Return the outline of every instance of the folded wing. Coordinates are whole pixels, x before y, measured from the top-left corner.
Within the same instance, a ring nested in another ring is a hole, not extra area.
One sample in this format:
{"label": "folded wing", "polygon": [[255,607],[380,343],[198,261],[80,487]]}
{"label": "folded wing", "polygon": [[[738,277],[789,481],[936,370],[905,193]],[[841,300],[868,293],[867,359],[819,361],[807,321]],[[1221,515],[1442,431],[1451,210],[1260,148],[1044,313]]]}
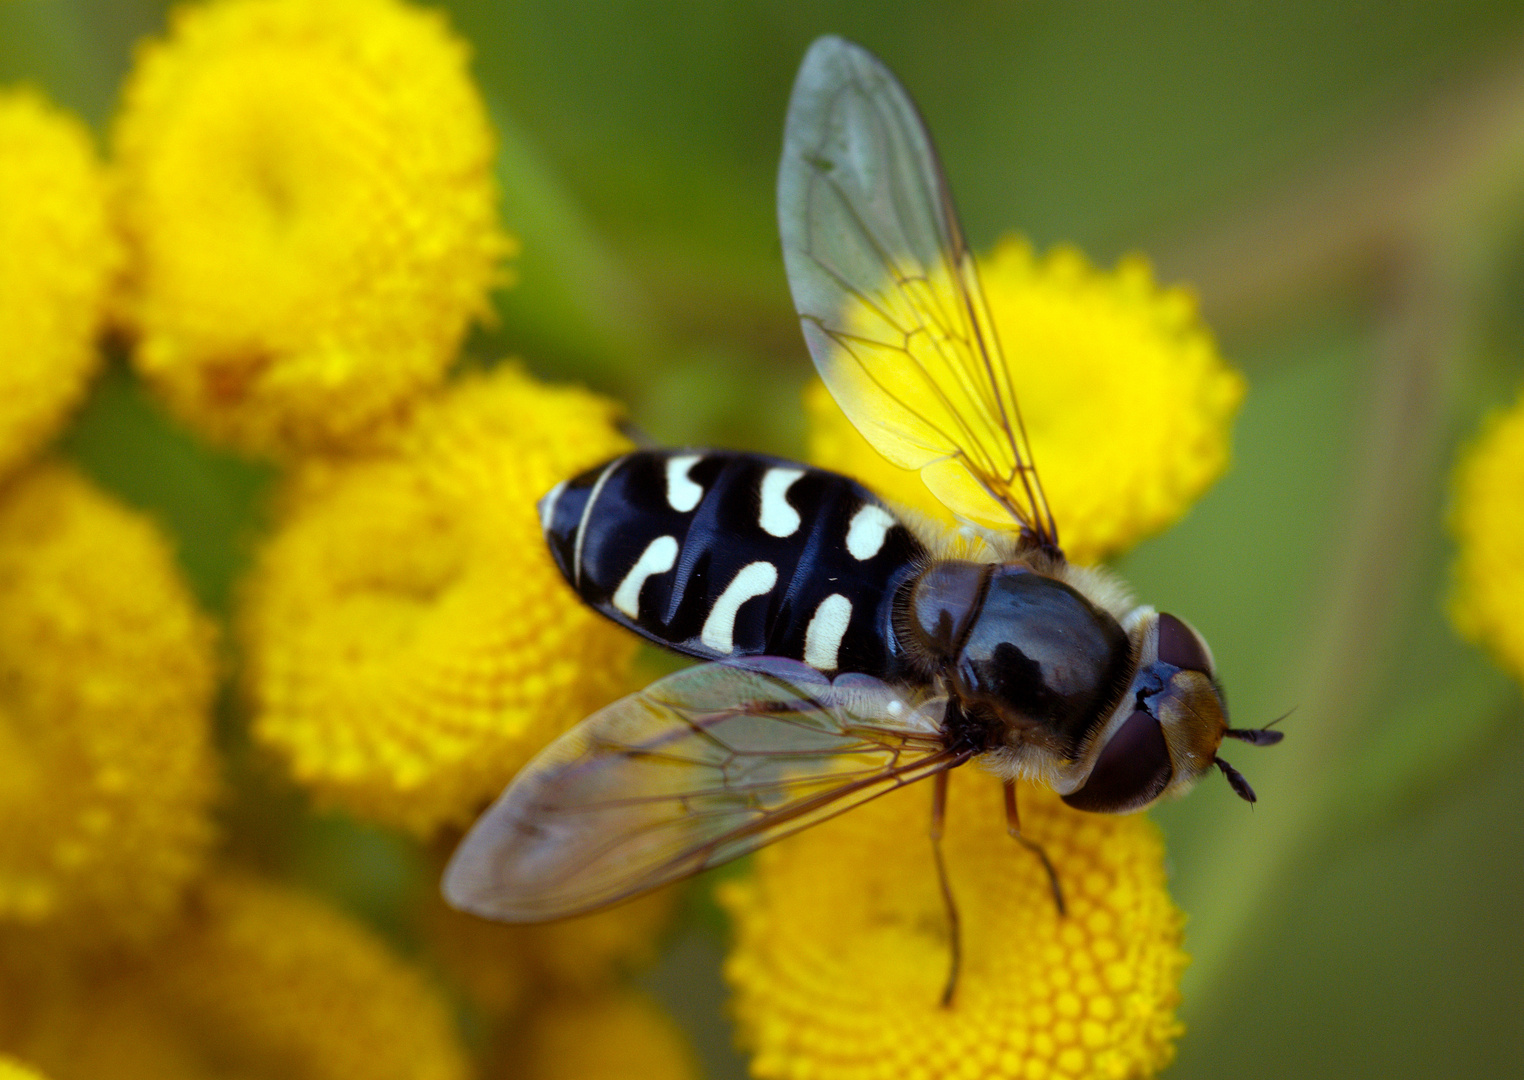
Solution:
{"label": "folded wing", "polygon": [[541,752],[476,823],[455,853],[445,874],[444,895],[453,906],[492,918],[522,923],[587,912],[735,858],[887,792],[963,762],[969,754],[946,749],[939,730],[946,699],[918,699],[867,676],[850,674],[831,679],[795,661],[764,657],[700,665],[666,677],[590,716]]}

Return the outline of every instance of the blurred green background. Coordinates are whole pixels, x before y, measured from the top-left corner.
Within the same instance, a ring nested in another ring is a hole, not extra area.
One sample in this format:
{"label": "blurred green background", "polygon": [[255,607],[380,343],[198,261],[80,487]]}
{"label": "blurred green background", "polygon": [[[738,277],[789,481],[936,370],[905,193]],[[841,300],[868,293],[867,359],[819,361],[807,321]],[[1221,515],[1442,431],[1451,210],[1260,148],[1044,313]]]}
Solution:
{"label": "blurred green background", "polygon": [[[1442,613],[1451,549],[1441,527],[1453,458],[1487,410],[1513,399],[1524,364],[1524,4],[1490,2],[982,3],[542,2],[447,4],[501,131],[505,219],[524,242],[517,288],[500,297],[501,320],[467,345],[478,359],[518,354],[541,376],[578,379],[630,402],[635,420],[659,440],[800,452],[803,429],[797,393],[810,371],[787,296],[773,214],[774,177],[787,91],[807,43],[821,32],[843,33],[880,53],[916,96],[939,143],[974,246],[1020,230],[1040,245],[1073,241],[1103,264],[1132,249],[1153,256],[1163,280],[1192,283],[1228,355],[1250,378],[1231,472],[1180,525],[1122,559],[1120,569],[1152,604],[1187,615],[1213,643],[1239,726],[1260,725],[1291,709],[1281,748],[1232,754],[1261,796],[1252,813],[1219,781],[1154,814],[1168,834],[1175,894],[1189,915],[1184,1038],[1171,1077],[1524,1076],[1524,718],[1519,689],[1453,635]],[[110,488],[166,521],[203,601],[220,613],[260,525],[264,470],[210,453],[178,433],[119,369],[101,381],[65,446]],[[164,5],[117,0],[0,0],[0,81],[30,80],[104,132],[136,38],[162,29]],[[308,826],[296,870],[384,928],[410,862],[404,846],[339,820]],[[685,933],[650,981],[696,1033],[713,1077],[744,1075],[718,1010],[721,930],[706,924]]]}

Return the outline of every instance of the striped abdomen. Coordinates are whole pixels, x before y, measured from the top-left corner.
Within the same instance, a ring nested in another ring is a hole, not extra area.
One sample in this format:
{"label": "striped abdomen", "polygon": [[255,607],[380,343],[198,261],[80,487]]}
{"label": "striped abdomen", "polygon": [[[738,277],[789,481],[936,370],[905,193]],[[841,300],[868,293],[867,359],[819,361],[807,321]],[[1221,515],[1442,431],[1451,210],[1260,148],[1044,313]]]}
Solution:
{"label": "striped abdomen", "polygon": [[703,659],[762,654],[797,659],[825,671],[857,671],[889,679],[906,673],[894,636],[890,614],[896,590],[918,570],[925,551],[917,539],[863,486],[837,474],[761,455],[713,451],[635,451],[562,484],[541,499],[540,510],[548,544],[562,572],[590,606],[660,644]]}

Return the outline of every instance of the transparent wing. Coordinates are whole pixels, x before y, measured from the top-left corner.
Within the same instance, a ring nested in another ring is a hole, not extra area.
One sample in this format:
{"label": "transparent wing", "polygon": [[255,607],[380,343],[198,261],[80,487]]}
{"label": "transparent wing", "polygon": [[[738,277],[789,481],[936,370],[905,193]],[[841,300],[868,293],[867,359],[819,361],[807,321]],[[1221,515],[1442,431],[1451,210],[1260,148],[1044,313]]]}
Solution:
{"label": "transparent wing", "polygon": [[586,912],[733,859],[859,804],[967,760],[968,752],[947,750],[938,731],[946,699],[914,699],[867,675],[842,675],[833,681],[803,663],[767,657],[702,665],[673,674],[597,712],[554,742],[526,767],[471,829],[445,870],[445,899],[458,908],[505,921],[540,921]]}
{"label": "transparent wing", "polygon": [[808,346],[824,383],[855,426],[880,453],[899,467],[920,470],[928,487],[953,513],[984,525],[1008,528],[1015,522],[1033,542],[1058,552],[1057,532],[1041,488],[972,256],[966,247],[939,160],[914,104],[890,72],[870,53],[837,37],[816,40],[801,66],[790,100],[778,186],[779,220],[788,277]]}

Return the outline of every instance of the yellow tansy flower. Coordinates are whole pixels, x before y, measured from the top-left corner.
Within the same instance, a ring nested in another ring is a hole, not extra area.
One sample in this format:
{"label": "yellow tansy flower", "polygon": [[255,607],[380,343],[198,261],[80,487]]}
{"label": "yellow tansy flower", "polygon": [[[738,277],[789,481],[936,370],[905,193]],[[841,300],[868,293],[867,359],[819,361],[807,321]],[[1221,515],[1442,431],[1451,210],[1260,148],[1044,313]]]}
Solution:
{"label": "yellow tansy flower", "polygon": [[175,906],[184,883],[200,869],[211,832],[207,811],[215,783],[208,717],[215,683],[213,628],[195,609],[163,537],[149,520],[118,505],[69,468],[50,463],[14,479],[0,493],[0,751],[0,922],[64,924],[81,934],[144,933]]}
{"label": "yellow tansy flower", "polygon": [[1467,638],[1485,646],[1514,677],[1524,682],[1524,627],[1517,616],[1524,598],[1524,399],[1511,408],[1489,418],[1481,434],[1456,469],[1450,525],[1459,545],[1450,610],[1455,625]]}
{"label": "yellow tansy flower", "polygon": [[51,436],[83,391],[99,362],[96,339],[104,314],[107,291],[120,260],[120,246],[108,223],[104,180],[86,128],[73,117],[55,109],[29,90],[0,90],[0,475],[10,470]]}
{"label": "yellow tansy flower", "polygon": [[31,1067],[15,1059],[4,1055],[0,1055],[0,1080],[45,1080],[44,1075]]}
{"label": "yellow tansy flower", "polygon": [[311,461],[293,475],[278,531],[266,545],[248,593],[244,616],[258,739],[286,756],[299,780],[362,815],[423,834],[444,823],[465,824],[547,740],[624,690],[635,638],[582,605],[555,568],[542,538],[536,503],[556,483],[628,447],[614,427],[616,405],[577,389],[547,387],[508,367],[487,375],[465,379],[420,409],[384,450],[347,460]]}
{"label": "yellow tansy flower", "polygon": [[[982,281],[1040,475],[1068,557],[1083,564],[1102,559],[1171,524],[1227,468],[1231,422],[1244,394],[1243,378],[1223,363],[1189,293],[1179,288],[1160,289],[1143,258],[1125,258],[1113,272],[1097,271],[1077,250],[1062,246],[1039,258],[1023,240],[1007,239],[979,263]],[[881,494],[951,524],[952,518],[914,474],[882,459],[855,430],[817,380],[805,393],[810,428],[809,455],[812,462],[856,477]]]}
{"label": "yellow tansy flower", "polygon": [[91,956],[68,963],[0,951],[1,1037],[9,1047],[57,1076],[112,1080],[198,1080],[232,1076],[262,1080],[463,1080],[469,1071],[444,1000],[419,972],[399,960],[368,932],[316,900],[240,875],[220,874],[201,885],[185,921],[151,953],[125,958]]}
{"label": "yellow tansy flower", "polygon": [[753,878],[724,885],[719,897],[734,918],[737,940],[725,971],[737,994],[735,1010],[758,1077],[824,1080],[1044,1077],[1125,1078],[1152,1076],[1173,1058],[1179,978],[1187,960],[1180,949],[1182,917],[1166,893],[1161,840],[1142,816],[1091,815],[1070,809],[1046,789],[1021,789],[1023,831],[1044,846],[1062,882],[1069,914],[1060,918],[1039,860],[1007,836],[999,778],[967,766],[953,775],[943,852],[962,921],[963,969],[951,1007],[938,1005],[950,961],[947,919],[929,842],[930,784],[887,796],[759,853]]}
{"label": "yellow tansy flower", "polygon": [[515,1012],[531,994],[547,988],[585,993],[610,985],[617,977],[654,961],[680,891],[667,887],[604,911],[550,923],[527,925],[500,924],[448,908],[437,898],[425,913],[425,930],[441,967],[461,985],[473,1002],[487,1013],[500,1016]]}
{"label": "yellow tansy flower", "polygon": [[484,106],[467,73],[468,51],[438,13],[389,0],[218,0],[176,10],[170,37],[141,47],[114,132],[120,212],[130,240],[130,282],[124,315],[138,335],[133,362],[183,418],[219,441],[267,454],[345,443],[443,377],[470,319],[488,312],[486,294],[499,259],[513,246],[497,224],[492,174],[493,142]]}
{"label": "yellow tansy flower", "polygon": [[554,997],[531,1012],[519,1041],[501,1068],[487,1073],[524,1080],[698,1080],[700,1073],[696,1057],[686,1037],[662,1008],[646,995],[633,990],[615,990],[592,996]]}

